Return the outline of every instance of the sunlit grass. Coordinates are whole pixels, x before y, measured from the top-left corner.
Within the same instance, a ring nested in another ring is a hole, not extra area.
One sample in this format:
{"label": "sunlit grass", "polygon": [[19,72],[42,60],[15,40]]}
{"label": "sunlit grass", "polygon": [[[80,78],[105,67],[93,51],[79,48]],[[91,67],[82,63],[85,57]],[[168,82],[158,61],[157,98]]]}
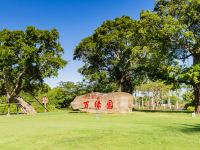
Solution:
{"label": "sunlit grass", "polygon": [[192,118],[191,114],[183,113],[167,113],[135,112],[128,114],[100,114],[100,115],[80,113],[71,113],[63,111],[64,112],[59,112],[38,114],[34,116],[17,115],[9,117],[4,116],[0,116],[0,150],[130,150],[182,150],[200,150],[200,117]]}

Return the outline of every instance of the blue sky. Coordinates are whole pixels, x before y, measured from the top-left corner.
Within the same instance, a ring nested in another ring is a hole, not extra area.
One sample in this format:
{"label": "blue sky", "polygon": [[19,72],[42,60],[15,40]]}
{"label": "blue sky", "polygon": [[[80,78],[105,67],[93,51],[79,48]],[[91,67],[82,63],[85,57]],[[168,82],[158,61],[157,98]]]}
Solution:
{"label": "blue sky", "polygon": [[74,82],[81,81],[82,77],[76,70],[81,67],[82,63],[78,61],[73,61],[73,51],[76,45],[84,38],[92,34],[95,29],[102,24],[102,22],[109,19],[113,19],[120,16],[124,15],[128,15],[134,19],[138,19],[141,10],[152,10],[154,6],[154,0],[1,0],[0,13],[0,30],[6,28],[12,30],[17,29],[24,30],[28,26],[34,26],[40,29],[47,29],[56,28],[60,33],[60,42],[65,51],[63,58],[68,61],[68,65],[64,69],[59,71],[59,76],[54,78],[44,80],[52,87],[57,86],[60,81],[72,81]]}

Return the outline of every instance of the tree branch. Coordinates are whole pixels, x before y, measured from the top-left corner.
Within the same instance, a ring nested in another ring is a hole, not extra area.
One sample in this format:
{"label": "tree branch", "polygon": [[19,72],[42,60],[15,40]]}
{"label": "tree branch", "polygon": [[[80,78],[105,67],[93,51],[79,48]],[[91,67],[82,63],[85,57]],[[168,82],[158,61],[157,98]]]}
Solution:
{"label": "tree branch", "polygon": [[189,57],[194,55],[190,54],[184,57],[174,57],[177,59],[184,59],[182,60],[189,58]]}
{"label": "tree branch", "polygon": [[20,73],[17,79],[15,87],[12,91],[10,95],[13,96],[13,95],[18,89],[20,85],[20,82],[23,76],[26,71],[26,69],[24,69],[24,71]]}

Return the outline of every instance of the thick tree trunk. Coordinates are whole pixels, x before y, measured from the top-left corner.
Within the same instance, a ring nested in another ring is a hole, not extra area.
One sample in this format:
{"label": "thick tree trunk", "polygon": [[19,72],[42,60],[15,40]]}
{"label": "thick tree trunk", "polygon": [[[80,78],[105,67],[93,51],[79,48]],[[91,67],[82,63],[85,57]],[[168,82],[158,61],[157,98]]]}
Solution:
{"label": "thick tree trunk", "polygon": [[122,92],[122,84],[120,83],[119,85],[118,92]]}
{"label": "thick tree trunk", "polygon": [[200,111],[200,83],[196,84],[194,87],[193,85],[194,90],[195,104],[195,113],[198,113],[199,115]]}
{"label": "thick tree trunk", "polygon": [[[195,103],[195,113],[198,113],[199,115],[200,111],[200,76],[199,78],[199,83],[198,83],[194,85],[193,86],[194,91]],[[200,63],[200,54],[197,54],[193,56],[193,65],[199,65]]]}
{"label": "thick tree trunk", "polygon": [[131,82],[125,81],[123,82],[121,82],[117,85],[119,85],[118,92],[126,92],[132,94],[133,92],[133,88]]}
{"label": "thick tree trunk", "polygon": [[36,112],[34,108],[22,99],[23,98],[17,97],[19,98],[16,98],[17,103],[18,101],[19,106],[23,113],[27,114],[28,115],[32,115],[36,114]]}
{"label": "thick tree trunk", "polygon": [[15,98],[12,96],[7,92],[7,99],[8,105],[7,116],[10,116],[10,103],[14,103],[13,102],[18,106],[19,106],[23,113],[30,115],[32,115],[36,113],[35,109],[21,98],[19,97]]}

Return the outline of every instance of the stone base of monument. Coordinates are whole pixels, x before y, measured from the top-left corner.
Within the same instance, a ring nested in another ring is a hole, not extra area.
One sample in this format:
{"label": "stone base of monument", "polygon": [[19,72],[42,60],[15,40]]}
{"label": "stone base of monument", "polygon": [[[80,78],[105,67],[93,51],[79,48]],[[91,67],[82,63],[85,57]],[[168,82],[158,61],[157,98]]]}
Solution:
{"label": "stone base of monument", "polygon": [[95,113],[128,113],[132,111],[133,105],[133,97],[131,94],[123,92],[104,93],[101,93],[95,92],[93,93],[89,93],[84,95],[78,96],[77,96],[71,104],[71,106],[74,110],[78,110],[82,112]]}
{"label": "stone base of monument", "polygon": [[81,109],[78,111],[88,113],[126,113],[133,112],[131,110],[123,111],[114,111],[116,110],[112,111],[102,110],[96,111],[92,109]]}

